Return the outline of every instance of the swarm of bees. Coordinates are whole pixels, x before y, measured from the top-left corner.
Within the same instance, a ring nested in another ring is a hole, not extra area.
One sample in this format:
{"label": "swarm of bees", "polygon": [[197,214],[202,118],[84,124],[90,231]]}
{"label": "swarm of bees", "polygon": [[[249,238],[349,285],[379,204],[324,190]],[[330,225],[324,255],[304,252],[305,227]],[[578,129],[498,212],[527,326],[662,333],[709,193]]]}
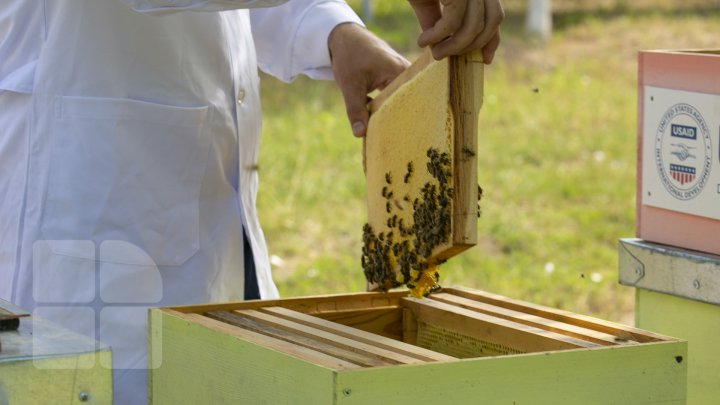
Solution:
{"label": "swarm of bees", "polygon": [[[430,263],[428,259],[435,248],[448,242],[451,230],[453,189],[452,184],[452,168],[450,156],[431,147],[427,152],[428,161],[426,167],[433,180],[424,184],[420,191],[419,196],[412,201],[412,223],[408,224],[396,213],[410,206],[410,195],[404,195],[400,201],[394,194],[392,173],[385,173],[385,184],[380,193],[386,200],[387,225],[388,231],[376,233],[369,224],[365,224],[363,231],[363,246],[361,263],[367,280],[384,290],[405,285],[409,288],[412,295],[418,297],[425,296],[440,289],[438,268],[439,262]],[[409,184],[415,170],[413,161],[407,163],[402,183]]]}

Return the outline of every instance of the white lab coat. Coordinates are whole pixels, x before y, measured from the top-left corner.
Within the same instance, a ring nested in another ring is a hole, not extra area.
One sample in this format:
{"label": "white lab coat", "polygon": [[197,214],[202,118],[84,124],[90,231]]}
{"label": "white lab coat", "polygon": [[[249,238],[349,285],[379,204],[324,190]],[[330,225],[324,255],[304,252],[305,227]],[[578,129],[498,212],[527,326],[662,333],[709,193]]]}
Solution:
{"label": "white lab coat", "polygon": [[243,299],[242,227],[246,228],[253,251],[261,297],[277,298],[278,292],[272,281],[264,239],[254,207],[258,181],[257,162],[260,127],[258,66],[286,81],[301,73],[317,78],[332,78],[326,41],[331,28],[342,22],[359,20],[344,2],[336,0],[293,0],[279,7],[248,10],[243,8],[277,6],[282,0],[48,0],[4,0],[0,5],[0,129],[0,155],[0,286],[0,296],[112,345],[115,368],[136,370],[115,372],[116,403],[140,403],[145,399],[145,332],[147,307]]}

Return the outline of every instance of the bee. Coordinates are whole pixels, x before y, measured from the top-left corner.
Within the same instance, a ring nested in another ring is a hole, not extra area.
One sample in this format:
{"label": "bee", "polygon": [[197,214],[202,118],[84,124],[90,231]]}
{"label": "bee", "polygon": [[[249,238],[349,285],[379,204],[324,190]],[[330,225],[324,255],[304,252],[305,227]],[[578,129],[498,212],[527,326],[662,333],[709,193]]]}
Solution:
{"label": "bee", "polygon": [[386,212],[389,213],[391,212],[391,204],[388,200],[388,202],[386,202]]}
{"label": "bee", "polygon": [[382,189],[381,193],[382,197],[386,197],[387,195],[388,190],[387,186],[384,186]]}
{"label": "bee", "polygon": [[427,290],[427,292],[423,295],[426,297],[433,293],[440,291],[442,288],[439,284],[435,284]]}
{"label": "bee", "polygon": [[463,146],[462,151],[466,157],[471,157],[475,156],[475,153],[470,149],[466,146]]}
{"label": "bee", "polygon": [[385,180],[387,184],[391,184],[392,182],[392,176],[390,172],[389,172],[385,174]]}
{"label": "bee", "polygon": [[404,177],[404,183],[408,183],[414,171],[414,166],[412,161],[407,163],[407,172],[405,176]]}

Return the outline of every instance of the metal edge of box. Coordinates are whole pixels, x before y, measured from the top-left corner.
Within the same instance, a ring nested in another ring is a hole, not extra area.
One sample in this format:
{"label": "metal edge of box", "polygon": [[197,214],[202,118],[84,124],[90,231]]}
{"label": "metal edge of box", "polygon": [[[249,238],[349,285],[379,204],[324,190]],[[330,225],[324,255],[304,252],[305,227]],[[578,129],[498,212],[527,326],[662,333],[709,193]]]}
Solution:
{"label": "metal edge of box", "polygon": [[618,264],[620,284],[652,291],[663,293],[716,305],[720,305],[720,256],[672,246],[663,245],[636,238],[619,239]]}

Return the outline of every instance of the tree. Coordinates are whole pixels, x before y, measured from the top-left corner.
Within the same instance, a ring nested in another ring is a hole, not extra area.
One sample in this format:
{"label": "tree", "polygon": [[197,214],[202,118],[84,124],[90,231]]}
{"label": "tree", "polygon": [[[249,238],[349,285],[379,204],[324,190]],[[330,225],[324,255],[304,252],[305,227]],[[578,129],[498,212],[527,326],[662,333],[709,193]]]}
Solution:
{"label": "tree", "polygon": [[551,35],[552,29],[552,15],[551,0],[528,0],[528,4],[526,16],[526,33],[532,37],[537,38],[543,41],[547,41]]}

